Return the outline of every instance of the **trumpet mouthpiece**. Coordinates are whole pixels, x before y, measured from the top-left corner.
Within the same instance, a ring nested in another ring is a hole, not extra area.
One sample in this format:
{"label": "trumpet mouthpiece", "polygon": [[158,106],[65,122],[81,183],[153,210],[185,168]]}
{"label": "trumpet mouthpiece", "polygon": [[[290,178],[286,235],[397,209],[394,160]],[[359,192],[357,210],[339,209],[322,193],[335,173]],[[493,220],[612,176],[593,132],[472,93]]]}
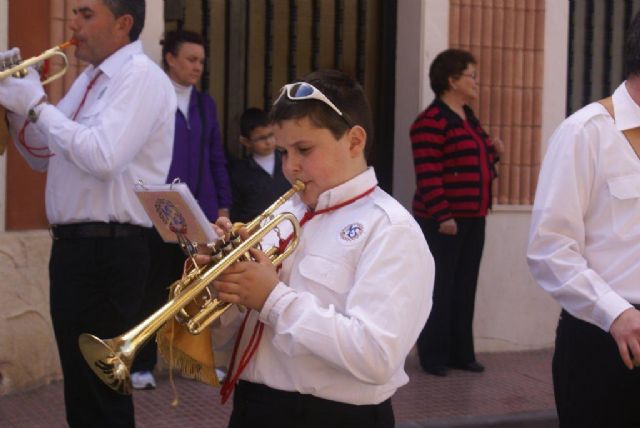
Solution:
{"label": "trumpet mouthpiece", "polygon": [[59,45],[58,46],[59,49],[64,49],[72,45],[74,45],[74,46],[78,44],[77,40],[74,38],[71,39]]}

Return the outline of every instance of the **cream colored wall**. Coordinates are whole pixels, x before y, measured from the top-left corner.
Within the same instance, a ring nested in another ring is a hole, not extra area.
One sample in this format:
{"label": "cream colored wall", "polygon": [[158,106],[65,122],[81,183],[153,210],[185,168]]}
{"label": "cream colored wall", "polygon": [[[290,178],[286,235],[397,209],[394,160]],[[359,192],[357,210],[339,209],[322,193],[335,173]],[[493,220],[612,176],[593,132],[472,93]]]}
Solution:
{"label": "cream colored wall", "polygon": [[152,58],[157,64],[160,64],[161,56],[161,47],[159,43],[163,37],[164,27],[164,2],[159,0],[147,0],[146,3],[147,7],[146,14],[145,26],[141,34],[140,38],[143,44],[143,48],[146,54]]}
{"label": "cream colored wall", "polygon": [[[6,194],[6,173],[7,175],[6,164],[7,156],[4,154],[0,156],[0,234],[5,230]],[[8,0],[0,0],[0,51],[8,50]]]}
{"label": "cream colored wall", "polygon": [[[529,274],[525,256],[530,219],[530,207],[497,206],[487,219],[487,235],[479,280],[474,327],[476,351],[500,351],[534,349],[553,346],[559,306],[539,288]],[[429,88],[428,69],[433,56],[447,47],[449,0],[410,0],[398,2],[398,45],[396,72],[396,122],[394,156],[394,178],[393,195],[410,210],[415,183],[408,131],[417,114],[431,102],[433,95]],[[543,96],[542,146],[563,118],[566,92],[566,69],[568,22],[568,1],[545,0],[545,78]]]}

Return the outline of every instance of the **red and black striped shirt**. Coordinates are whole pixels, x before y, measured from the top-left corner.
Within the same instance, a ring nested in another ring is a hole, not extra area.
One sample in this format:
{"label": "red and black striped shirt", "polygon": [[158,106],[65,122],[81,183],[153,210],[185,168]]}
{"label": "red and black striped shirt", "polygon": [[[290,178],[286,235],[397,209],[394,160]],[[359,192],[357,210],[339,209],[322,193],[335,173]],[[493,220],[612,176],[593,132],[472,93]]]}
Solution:
{"label": "red and black striped shirt", "polygon": [[415,216],[431,218],[439,222],[458,217],[476,217],[485,216],[491,206],[491,182],[496,176],[495,164],[499,159],[490,138],[481,126],[470,107],[465,106],[466,120],[457,115],[440,99],[436,98],[431,105],[418,116],[410,130],[417,186],[413,201],[413,212]]}

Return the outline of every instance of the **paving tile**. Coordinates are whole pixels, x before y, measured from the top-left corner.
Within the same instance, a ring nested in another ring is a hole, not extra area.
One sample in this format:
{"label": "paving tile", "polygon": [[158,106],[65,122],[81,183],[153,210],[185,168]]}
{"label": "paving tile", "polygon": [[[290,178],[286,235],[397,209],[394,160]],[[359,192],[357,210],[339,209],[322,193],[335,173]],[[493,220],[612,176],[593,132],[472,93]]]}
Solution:
{"label": "paving tile", "polygon": [[[490,416],[548,413],[554,409],[551,376],[551,349],[541,351],[492,353],[479,354],[478,359],[487,368],[484,373],[471,373],[452,369],[447,377],[442,378],[423,373],[415,356],[410,356],[407,361],[406,368],[410,378],[409,384],[399,389],[392,401],[398,423],[407,424],[414,422],[420,426],[427,426],[426,422],[433,421],[459,420],[466,417],[486,420]],[[219,403],[218,390],[196,382],[180,378],[174,379],[179,399],[179,406],[171,406],[174,396],[167,374],[163,372],[158,378],[158,389],[150,391],[134,391],[137,428],[221,428],[226,427],[231,409],[231,402],[222,407]],[[50,428],[65,427],[62,382],[57,382],[31,391],[0,397],[0,428]]]}

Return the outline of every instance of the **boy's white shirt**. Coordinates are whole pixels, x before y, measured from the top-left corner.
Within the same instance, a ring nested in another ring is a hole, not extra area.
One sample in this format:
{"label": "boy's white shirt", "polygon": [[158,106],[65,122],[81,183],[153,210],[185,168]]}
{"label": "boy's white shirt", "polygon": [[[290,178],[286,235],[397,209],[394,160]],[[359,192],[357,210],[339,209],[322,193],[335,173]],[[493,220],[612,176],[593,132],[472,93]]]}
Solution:
{"label": "boy's white shirt", "polygon": [[[424,325],[431,309],[434,274],[434,262],[420,228],[409,213],[397,201],[377,187],[372,193],[347,206],[315,217],[303,226],[298,248],[283,264],[279,282],[267,300],[259,316],[265,327],[259,348],[240,378],[282,390],[299,392],[336,401],[359,405],[380,403],[393,395],[398,388],[408,382],[404,362]],[[320,195],[316,210],[338,204],[359,195],[378,184],[374,171],[370,168],[357,177]],[[297,196],[280,208],[301,218],[307,208]],[[243,335],[243,344],[248,341],[258,315],[254,310]],[[280,233],[286,238],[291,230],[284,224]]]}

